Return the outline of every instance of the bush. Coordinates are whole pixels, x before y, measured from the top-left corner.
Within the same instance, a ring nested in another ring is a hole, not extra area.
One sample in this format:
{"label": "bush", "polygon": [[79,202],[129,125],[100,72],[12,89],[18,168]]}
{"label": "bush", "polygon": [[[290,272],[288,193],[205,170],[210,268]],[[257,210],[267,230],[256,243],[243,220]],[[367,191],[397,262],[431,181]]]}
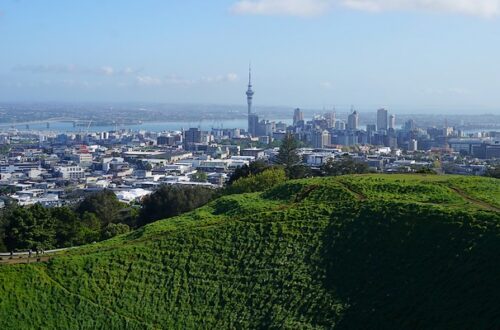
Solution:
{"label": "bush", "polygon": [[227,193],[232,194],[247,193],[254,192],[263,191],[274,186],[274,185],[282,183],[286,181],[287,177],[284,169],[280,168],[273,168],[265,171],[259,174],[255,175],[251,175],[248,177],[239,179],[227,188]]}
{"label": "bush", "polygon": [[118,224],[110,223],[103,229],[102,234],[101,236],[103,240],[111,238],[115,236],[127,233],[131,230],[129,226],[125,224],[119,223]]}
{"label": "bush", "polygon": [[191,186],[164,185],[152,194],[144,198],[139,216],[139,224],[144,225],[159,220],[175,216],[195,209],[209,202],[217,195],[217,191],[208,187]]}

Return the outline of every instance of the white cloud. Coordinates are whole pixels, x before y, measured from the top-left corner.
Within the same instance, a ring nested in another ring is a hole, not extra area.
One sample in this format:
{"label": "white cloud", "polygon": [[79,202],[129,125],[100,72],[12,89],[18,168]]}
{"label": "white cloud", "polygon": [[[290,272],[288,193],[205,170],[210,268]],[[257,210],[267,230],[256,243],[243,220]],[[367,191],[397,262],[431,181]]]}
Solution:
{"label": "white cloud", "polygon": [[150,76],[137,76],[136,79],[138,85],[143,86],[157,86],[162,85],[163,81],[159,78],[154,77]]}
{"label": "white cloud", "polygon": [[449,13],[455,13],[469,15],[488,17],[497,16],[500,12],[500,0],[342,0],[341,4],[346,7],[359,10],[372,11],[386,11],[391,10],[414,11],[442,12]]}
{"label": "white cloud", "polygon": [[427,88],[423,90],[424,94],[441,96],[446,95],[461,96],[470,95],[471,91],[467,89],[459,87],[451,87],[447,88],[443,88],[445,89],[437,88]]}
{"label": "white cloud", "polygon": [[324,89],[330,90],[334,88],[334,86],[332,82],[328,81],[325,81],[321,83],[320,86]]}
{"label": "white cloud", "polygon": [[14,71],[25,72],[36,74],[51,74],[94,75],[108,76],[127,75],[133,74],[140,71],[127,67],[121,69],[106,65],[107,66],[95,67],[85,67],[79,66],[72,64],[67,65],[20,65],[13,68]]}
{"label": "white cloud", "polygon": [[238,14],[270,15],[280,15],[303,16],[314,16],[324,14],[330,7],[333,1],[329,0],[239,0],[231,9],[232,12]]}
{"label": "white cloud", "polygon": [[179,86],[189,86],[199,84],[229,83],[232,83],[238,81],[238,75],[234,73],[229,73],[224,75],[210,76],[205,76],[198,79],[187,79],[182,77],[175,74],[169,75],[163,78],[154,77],[150,76],[137,76],[136,79],[138,85],[145,86],[176,85]]}
{"label": "white cloud", "polygon": [[104,66],[100,68],[100,72],[105,75],[107,76],[111,76],[115,74],[115,69],[112,67],[108,66]]}
{"label": "white cloud", "polygon": [[234,82],[238,80],[238,75],[234,73],[229,73],[225,75],[220,75],[212,77],[202,77],[200,80],[200,82],[205,83],[211,83],[230,82]]}
{"label": "white cloud", "polygon": [[334,7],[342,7],[356,10],[376,12],[389,11],[414,11],[450,13],[468,15],[486,17],[492,17],[500,15],[500,0],[240,0],[234,4],[231,9],[232,13],[241,14],[266,15],[280,15],[301,16],[306,17],[324,14]]}

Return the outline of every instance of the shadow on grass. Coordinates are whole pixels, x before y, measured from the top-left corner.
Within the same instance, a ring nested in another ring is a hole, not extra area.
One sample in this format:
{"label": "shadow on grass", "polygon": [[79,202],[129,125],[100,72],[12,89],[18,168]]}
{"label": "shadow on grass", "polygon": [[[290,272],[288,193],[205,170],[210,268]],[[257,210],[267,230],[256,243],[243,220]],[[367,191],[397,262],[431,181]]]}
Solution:
{"label": "shadow on grass", "polygon": [[490,212],[445,211],[437,208],[412,204],[367,202],[344,204],[334,213],[323,238],[322,263],[325,268],[325,287],[349,306],[338,327],[342,329],[381,329],[432,328],[475,329],[498,328],[500,321],[499,303],[500,299],[500,260],[497,255],[500,250],[500,215]]}

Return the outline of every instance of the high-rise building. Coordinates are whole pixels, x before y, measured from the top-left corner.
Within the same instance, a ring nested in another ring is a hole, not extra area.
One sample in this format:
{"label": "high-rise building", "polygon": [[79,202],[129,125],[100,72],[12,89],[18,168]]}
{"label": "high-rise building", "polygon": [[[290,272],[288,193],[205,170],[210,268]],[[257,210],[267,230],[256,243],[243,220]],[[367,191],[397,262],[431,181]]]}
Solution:
{"label": "high-rise building", "polygon": [[389,117],[389,129],[395,129],[396,127],[396,116],[392,114]]}
{"label": "high-rise building", "polygon": [[379,131],[383,130],[387,131],[388,127],[388,112],[386,109],[382,108],[377,111],[377,128]]}
{"label": "high-rise building", "polygon": [[340,120],[336,121],[335,125],[335,129],[338,130],[345,130],[346,128],[346,123],[344,122],[345,121]]}
{"label": "high-rise building", "polygon": [[[248,88],[246,92],[248,108],[248,131],[251,135],[255,134],[256,125],[252,122],[256,119],[252,117],[253,113],[252,109],[254,92],[252,88],[251,75],[251,67],[249,67],[249,75]],[[252,133],[252,125],[254,125],[253,128],[254,126],[253,134]],[[257,118],[257,123],[258,121],[258,116]]]}
{"label": "high-rise building", "polygon": [[183,132],[183,137],[184,147],[187,151],[188,150],[195,144],[203,142],[202,141],[202,132],[197,128],[191,128],[188,130]]}
{"label": "high-rise building", "polygon": [[353,111],[348,117],[347,129],[350,130],[358,130],[359,126],[359,116],[357,112],[358,111]]}
{"label": "high-rise building", "polygon": [[376,125],[374,124],[367,124],[366,127],[366,129],[368,133],[372,133],[376,131]]}
{"label": "high-rise building", "polygon": [[408,143],[408,151],[417,151],[418,149],[418,143],[416,139],[410,139]]}
{"label": "high-rise building", "polygon": [[331,138],[329,132],[325,130],[317,130],[313,132],[312,137],[312,144],[314,148],[323,148],[326,146],[331,144]]}
{"label": "high-rise building", "polygon": [[367,136],[366,141],[367,143],[372,144],[374,140],[373,138],[376,132],[376,124],[367,124],[366,127]]}
{"label": "high-rise building", "polygon": [[303,112],[298,108],[297,107],[294,111],[293,121],[293,125],[295,126],[300,122],[302,121],[303,123],[304,119]]}
{"label": "high-rise building", "polygon": [[248,115],[248,133],[254,137],[258,135],[259,127],[259,116],[256,114],[252,113]]}
{"label": "high-rise building", "polygon": [[336,113],[334,112],[329,112],[325,114],[324,117],[327,123],[327,127],[329,128],[333,128],[335,125],[336,117]]}
{"label": "high-rise building", "polygon": [[416,128],[416,124],[414,120],[413,119],[409,119],[411,120],[406,121],[404,127],[406,131],[414,131]]}

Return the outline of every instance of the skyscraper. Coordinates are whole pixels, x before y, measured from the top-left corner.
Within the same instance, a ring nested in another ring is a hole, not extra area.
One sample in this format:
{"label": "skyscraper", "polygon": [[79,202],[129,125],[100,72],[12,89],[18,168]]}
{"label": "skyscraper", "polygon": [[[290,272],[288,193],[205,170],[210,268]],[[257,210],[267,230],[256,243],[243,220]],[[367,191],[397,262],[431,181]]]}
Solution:
{"label": "skyscraper", "polygon": [[326,146],[331,144],[331,138],[329,132],[325,130],[317,130],[312,133],[312,144],[314,148],[323,148]]}
{"label": "skyscraper", "polygon": [[388,127],[388,112],[386,109],[382,108],[377,111],[377,128],[380,132],[380,130],[384,130],[387,131]]}
{"label": "skyscraper", "polygon": [[335,125],[336,117],[336,113],[334,112],[329,112],[325,114],[324,117],[327,123],[327,127],[329,128],[333,128]]}
{"label": "skyscraper", "polygon": [[359,116],[357,112],[358,111],[353,111],[348,117],[347,129],[350,130],[358,130],[359,124]]}
{"label": "skyscraper", "polygon": [[392,114],[389,117],[389,129],[395,129],[396,127],[396,116]]}
{"label": "skyscraper", "polygon": [[293,121],[293,125],[296,126],[299,122],[304,120],[303,112],[298,108],[297,107],[294,111]]}
{"label": "skyscraper", "polygon": [[416,128],[416,124],[414,120],[412,119],[409,120],[405,122],[405,126],[404,126],[406,131],[414,131]]}
{"label": "skyscraper", "polygon": [[248,116],[248,132],[252,137],[256,137],[258,135],[259,127],[259,117],[258,115],[254,113],[250,113]]}

